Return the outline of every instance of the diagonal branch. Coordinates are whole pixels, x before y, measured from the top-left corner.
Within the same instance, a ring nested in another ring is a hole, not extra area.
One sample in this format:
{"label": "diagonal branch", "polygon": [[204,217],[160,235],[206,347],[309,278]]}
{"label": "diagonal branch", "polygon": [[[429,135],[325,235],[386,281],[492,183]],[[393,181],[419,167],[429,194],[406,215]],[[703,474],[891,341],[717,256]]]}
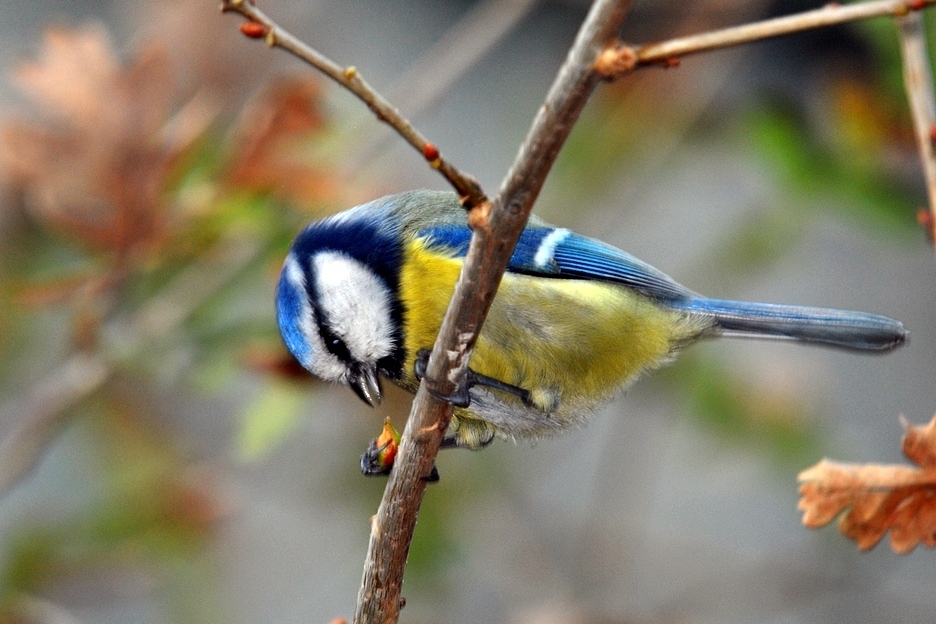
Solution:
{"label": "diagonal branch", "polygon": [[436,394],[452,395],[457,380],[464,376],[478,334],[514,248],[548,172],[588,98],[603,77],[594,68],[599,54],[615,41],[630,5],[629,0],[597,0],[589,13],[494,203],[473,207],[468,217],[474,231],[462,272],[428,364],[426,378],[415,399],[385,492],[373,525],[354,622],[394,622],[398,619],[405,562],[425,487],[425,476],[429,474],[452,413],[452,407],[428,392],[428,384]]}
{"label": "diagonal branch", "polygon": [[460,175],[387,101],[364,82],[353,67],[342,68],[298,40],[271,21],[248,0],[222,0],[222,10],[236,11],[249,19],[240,29],[249,36],[264,38],[269,45],[282,48],[313,65],[359,97],[382,120],[390,124],[445,175],[462,196],[469,213],[468,220],[474,231],[461,275],[428,364],[427,373],[414,402],[378,513],[374,518],[354,622],[397,622],[402,604],[401,589],[405,563],[425,485],[452,414],[452,405],[433,397],[451,395],[467,369],[472,350],[509,259],[552,164],[592,91],[601,81],[617,79],[642,65],[675,63],[682,56],[814,28],[885,15],[902,16],[935,4],[936,0],[879,0],[849,5],[830,4],[822,9],[737,27],[640,46],[626,46],[618,40],[619,31],[631,3],[627,0],[596,0],[496,199],[489,203],[475,180]]}
{"label": "diagonal branch", "polygon": [[279,47],[311,65],[355,95],[371,109],[378,119],[390,125],[436,169],[449,181],[462,198],[467,207],[478,205],[487,200],[478,182],[441,157],[437,148],[425,137],[385,98],[365,81],[354,66],[342,67],[327,57],[303,42],[279,25],[259,9],[249,0],[222,0],[221,7],[222,12],[232,11],[240,14],[249,20],[240,26],[243,33],[252,38],[262,38],[270,47]]}
{"label": "diagonal branch", "polygon": [[638,67],[657,64],[670,65],[683,56],[715,50],[807,30],[832,26],[849,22],[890,15],[900,17],[936,4],[936,0],[876,0],[845,5],[837,3],[830,3],[821,8],[753,23],[672,39],[662,42],[634,46],[622,44],[608,50],[602,58],[601,69],[608,79],[615,79],[627,74]]}

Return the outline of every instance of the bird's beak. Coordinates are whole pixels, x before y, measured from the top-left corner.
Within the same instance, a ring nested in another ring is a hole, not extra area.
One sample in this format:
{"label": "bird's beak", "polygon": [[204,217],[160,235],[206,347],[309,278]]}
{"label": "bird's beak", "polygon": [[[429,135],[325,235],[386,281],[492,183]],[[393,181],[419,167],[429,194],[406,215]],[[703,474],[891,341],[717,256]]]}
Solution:
{"label": "bird's beak", "polygon": [[375,366],[365,366],[360,367],[352,376],[349,381],[350,386],[360,399],[372,407],[377,407],[382,402],[382,392],[379,380]]}

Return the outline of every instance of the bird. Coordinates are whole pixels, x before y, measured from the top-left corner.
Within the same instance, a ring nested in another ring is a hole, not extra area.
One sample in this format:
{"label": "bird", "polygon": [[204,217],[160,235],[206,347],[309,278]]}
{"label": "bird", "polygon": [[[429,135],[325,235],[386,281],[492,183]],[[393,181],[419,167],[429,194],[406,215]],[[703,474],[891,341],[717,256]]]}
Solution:
{"label": "bird", "polygon": [[[876,314],[821,308],[703,298],[648,264],[608,244],[531,216],[520,236],[471,356],[465,395],[449,397],[456,408],[442,445],[480,450],[497,438],[512,440],[547,437],[584,424],[594,411],[644,374],[673,359],[680,350],[699,340],[720,336],[779,338],[857,351],[885,352],[904,344],[908,334],[901,322]],[[366,403],[374,408],[382,401],[381,377],[415,394],[462,267],[472,232],[455,192],[417,190],[386,196],[311,223],[298,233],[286,257],[276,289],[276,314],[282,338],[291,355],[309,372],[326,381],[346,384]]]}

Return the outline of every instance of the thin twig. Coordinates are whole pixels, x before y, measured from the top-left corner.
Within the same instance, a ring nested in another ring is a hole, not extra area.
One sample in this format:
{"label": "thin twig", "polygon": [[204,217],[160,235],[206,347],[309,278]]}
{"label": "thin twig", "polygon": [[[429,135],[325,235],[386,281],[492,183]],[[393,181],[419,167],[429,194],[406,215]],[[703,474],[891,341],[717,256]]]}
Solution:
{"label": "thin twig", "polygon": [[915,132],[929,200],[930,228],[931,238],[933,233],[932,224],[936,224],[936,156],[934,156],[934,141],[936,141],[936,104],[934,100],[933,81],[926,44],[922,15],[916,12],[896,19],[902,54],[905,87],[914,124]]}
{"label": "thin twig", "polygon": [[[494,203],[487,203],[479,187],[476,194],[465,192],[463,184],[446,175],[473,208],[468,216],[474,232],[462,272],[428,365],[426,378],[415,399],[390,478],[373,525],[354,622],[396,622],[402,604],[400,594],[403,573],[417,515],[435,456],[452,414],[452,405],[434,398],[426,389],[431,385],[436,395],[452,395],[456,381],[464,375],[474,344],[512,251],[547,173],[587,99],[600,79],[614,79],[644,64],[668,64],[682,56],[804,30],[885,15],[900,16],[936,3],[936,0],[886,0],[846,6],[833,5],[797,15],[638,47],[622,45],[616,38],[630,3],[626,0],[597,0]],[[277,45],[312,64],[357,95],[382,119],[392,125],[408,142],[426,155],[429,144],[382,98],[370,89],[353,68],[341,68],[289,35],[246,0],[225,0],[221,9],[237,11],[251,20],[245,34],[264,37],[269,45]]]}
{"label": "thin twig", "polygon": [[452,413],[451,405],[433,397],[426,388],[431,384],[436,394],[452,395],[457,380],[463,378],[478,334],[514,248],[548,172],[578,116],[602,76],[594,68],[599,54],[616,39],[630,4],[629,0],[597,0],[589,13],[493,205],[481,204],[468,215],[474,231],[462,271],[428,364],[426,377],[416,396],[378,513],[374,522],[354,622],[395,622],[399,615],[402,581],[405,563],[425,485]]}
{"label": "thin twig", "polygon": [[685,56],[780,36],[806,30],[831,26],[848,22],[883,16],[902,16],[936,4],[936,0],[879,0],[846,5],[832,3],[818,9],[729,28],[672,39],[662,42],[635,46],[619,44],[609,50],[603,55],[600,69],[608,79],[616,79],[641,66],[661,64],[668,65]]}
{"label": "thin twig", "polygon": [[440,155],[438,148],[419,132],[392,104],[365,81],[354,66],[342,67],[305,43],[280,26],[248,0],[222,0],[221,10],[239,13],[248,19],[241,29],[247,36],[261,38],[270,46],[281,48],[308,63],[354,94],[372,110],[378,119],[390,125],[436,169],[444,176],[460,195],[466,207],[472,207],[488,201],[479,184],[473,177],[463,173]]}

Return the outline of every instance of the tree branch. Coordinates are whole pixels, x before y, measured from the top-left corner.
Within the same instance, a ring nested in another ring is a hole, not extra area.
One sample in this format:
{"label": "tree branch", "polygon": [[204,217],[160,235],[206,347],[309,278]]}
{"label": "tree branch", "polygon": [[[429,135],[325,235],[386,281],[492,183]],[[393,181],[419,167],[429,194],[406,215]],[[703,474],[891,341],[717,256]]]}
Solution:
{"label": "tree branch", "polygon": [[936,0],[878,0],[846,5],[832,3],[818,9],[729,28],[672,39],[662,42],[633,46],[621,43],[607,50],[602,57],[599,69],[609,79],[616,79],[642,66],[659,64],[670,65],[681,57],[789,34],[806,30],[831,26],[848,22],[889,15],[900,17],[936,4]]}
{"label": "tree branch", "polygon": [[914,124],[915,133],[929,201],[929,232],[932,239],[936,219],[936,156],[934,156],[934,141],[936,141],[936,102],[934,102],[933,81],[927,50],[922,16],[918,13],[912,13],[896,19],[901,47],[905,87]]}
{"label": "tree branch", "polygon": [[460,277],[432,353],[425,378],[417,393],[379,510],[374,521],[354,622],[358,623],[397,622],[401,605],[401,591],[405,562],[425,488],[425,478],[429,473],[453,411],[451,405],[434,397],[429,391],[445,396],[452,394],[466,370],[475,342],[507,264],[547,174],[589,96],[603,78],[594,67],[599,54],[616,40],[630,4],[628,0],[597,0],[592,7],[524,143],[493,204],[481,204],[470,211],[469,220],[474,232]]}
{"label": "tree branch", "polygon": [[527,137],[494,202],[488,202],[476,181],[460,175],[389,103],[364,82],[353,67],[342,68],[290,35],[246,0],[223,0],[222,9],[239,12],[250,20],[240,28],[246,34],[282,48],[314,66],[359,97],[382,120],[388,123],[447,177],[470,208],[468,220],[474,231],[462,271],[428,364],[426,376],[416,396],[378,513],[374,518],[354,622],[396,622],[402,605],[401,590],[406,559],[426,484],[440,444],[452,416],[452,405],[433,397],[451,395],[466,372],[471,353],[506,266],[546,176],[585,103],[599,82],[619,78],[640,66],[671,63],[683,56],[800,31],[885,15],[903,16],[936,3],[936,0],[880,0],[844,6],[834,4],[801,14],[640,46],[623,45],[617,37],[630,4],[629,0],[596,0]]}
{"label": "tree branch", "polygon": [[459,193],[466,207],[475,206],[488,201],[479,184],[473,177],[463,173],[441,156],[436,146],[420,133],[392,104],[365,81],[354,66],[342,67],[300,40],[280,26],[259,9],[249,0],[222,0],[221,7],[222,12],[236,12],[250,20],[241,25],[241,31],[250,38],[262,38],[270,47],[279,47],[311,65],[355,95],[371,109],[378,119],[388,124],[395,130],[429,162],[430,166],[439,171]]}

